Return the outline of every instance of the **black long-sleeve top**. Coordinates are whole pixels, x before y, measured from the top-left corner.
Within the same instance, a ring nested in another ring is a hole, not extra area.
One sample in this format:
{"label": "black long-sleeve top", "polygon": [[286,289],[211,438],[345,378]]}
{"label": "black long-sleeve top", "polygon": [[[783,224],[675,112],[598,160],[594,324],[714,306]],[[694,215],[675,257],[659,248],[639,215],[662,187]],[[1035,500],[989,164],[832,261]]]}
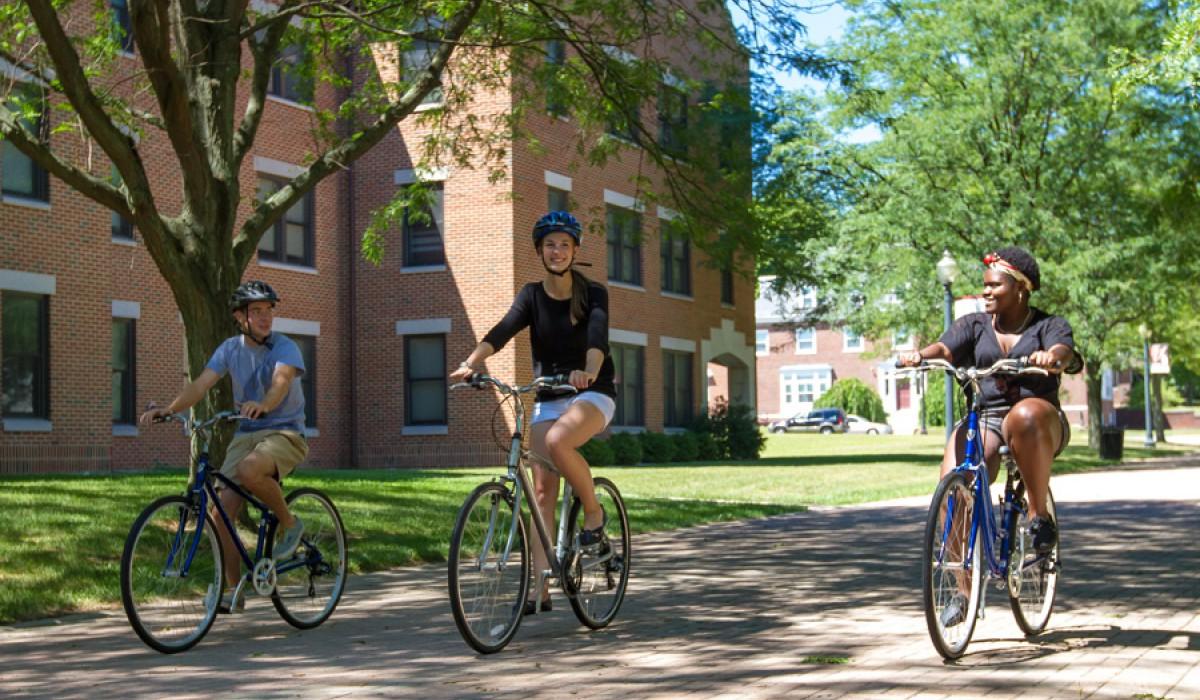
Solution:
{"label": "black long-sleeve top", "polygon": [[[608,335],[608,300],[607,289],[599,283],[589,281],[587,299],[587,317],[577,324],[572,324],[570,311],[571,301],[551,298],[545,291],[541,282],[528,283],[522,288],[504,318],[489,331],[483,340],[498,351],[525,326],[530,328],[535,375],[544,376],[586,369],[586,357],[588,349],[595,348],[604,352],[604,359],[596,379],[585,391],[596,391],[615,399],[614,366],[609,352]],[[538,393],[538,401],[559,398],[552,392],[544,390]]]}

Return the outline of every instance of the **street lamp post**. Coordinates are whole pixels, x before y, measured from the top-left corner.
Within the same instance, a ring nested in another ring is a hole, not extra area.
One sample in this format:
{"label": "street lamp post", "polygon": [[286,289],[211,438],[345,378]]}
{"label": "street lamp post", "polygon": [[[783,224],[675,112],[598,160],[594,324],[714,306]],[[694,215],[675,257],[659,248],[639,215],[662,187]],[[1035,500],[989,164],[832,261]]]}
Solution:
{"label": "street lamp post", "polygon": [[1144,409],[1145,431],[1144,447],[1154,449],[1156,445],[1153,434],[1151,401],[1150,376],[1150,360],[1149,343],[1152,333],[1147,324],[1140,324],[1138,330],[1143,340],[1144,360],[1144,375],[1143,379],[1144,389]]}
{"label": "street lamp post", "polygon": [[[936,266],[937,279],[942,284],[945,291],[944,300],[945,304],[944,315],[944,330],[948,331],[953,321],[953,300],[951,288],[957,277],[959,271],[957,263],[947,248]],[[953,418],[954,390],[950,378],[945,376],[945,414],[946,436],[948,441],[953,427]]]}

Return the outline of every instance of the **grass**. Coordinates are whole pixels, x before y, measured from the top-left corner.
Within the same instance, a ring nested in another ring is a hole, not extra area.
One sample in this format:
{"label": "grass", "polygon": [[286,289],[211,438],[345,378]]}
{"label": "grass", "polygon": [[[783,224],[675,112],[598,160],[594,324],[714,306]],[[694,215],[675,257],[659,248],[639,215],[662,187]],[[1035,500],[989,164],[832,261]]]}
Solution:
{"label": "grass", "polygon": [[[922,436],[770,435],[763,457],[756,462],[601,468],[596,471],[615,480],[626,498],[634,532],[660,531],[702,523],[771,516],[818,504],[847,504],[930,493],[935,483],[941,440],[935,435]],[[186,478],[182,470],[160,470],[140,474],[0,477],[0,623],[112,606],[119,601],[118,569],[121,551],[130,526],[142,508],[158,496],[181,492]],[[288,487],[313,486],[328,492],[340,509],[350,535],[351,569],[358,573],[418,562],[444,562],[454,518],[463,498],[477,484],[502,472],[499,468],[426,470],[301,470]],[[1109,467],[1083,448],[1070,447],[1054,467],[1057,474]],[[1126,447],[1126,459],[1187,451],[1178,445],[1151,451]],[[1129,436],[1125,445],[1140,444],[1140,437]]]}

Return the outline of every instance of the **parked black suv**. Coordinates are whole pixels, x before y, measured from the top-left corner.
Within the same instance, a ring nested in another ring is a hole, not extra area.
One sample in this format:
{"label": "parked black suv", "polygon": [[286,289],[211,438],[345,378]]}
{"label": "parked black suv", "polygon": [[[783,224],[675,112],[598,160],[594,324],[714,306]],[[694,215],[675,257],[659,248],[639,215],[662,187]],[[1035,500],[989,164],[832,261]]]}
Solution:
{"label": "parked black suv", "polygon": [[798,414],[789,419],[777,421],[771,424],[770,429],[771,433],[796,432],[843,433],[848,431],[849,427],[845,412],[839,408],[815,409],[807,414]]}

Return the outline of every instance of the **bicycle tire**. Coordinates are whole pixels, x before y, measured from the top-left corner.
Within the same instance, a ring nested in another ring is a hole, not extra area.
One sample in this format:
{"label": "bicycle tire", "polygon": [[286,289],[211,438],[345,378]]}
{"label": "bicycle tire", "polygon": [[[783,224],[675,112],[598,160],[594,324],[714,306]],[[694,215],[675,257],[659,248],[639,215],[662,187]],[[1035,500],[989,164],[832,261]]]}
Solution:
{"label": "bicycle tire", "polygon": [[[1033,550],[1031,538],[1028,531],[1027,493],[1022,488],[1017,496],[1020,505],[1013,529],[1009,534],[1010,543],[1008,589],[1010,606],[1017,624],[1026,636],[1036,636],[1045,630],[1053,610],[1060,570],[1059,561],[1059,542],[1047,556],[1038,556]],[[1058,522],[1053,496],[1048,489],[1046,503],[1048,514]]]}
{"label": "bicycle tire", "polygon": [[[982,542],[977,539],[973,548],[969,545],[975,505],[974,487],[962,473],[951,472],[942,479],[934,493],[926,523],[922,567],[923,607],[930,637],[939,654],[947,659],[956,659],[962,656],[973,634],[982,597],[981,564]],[[956,604],[960,614],[955,616],[951,610]],[[963,591],[964,573],[968,589]],[[948,519],[951,527],[946,527]]]}
{"label": "bicycle tire", "polygon": [[[499,483],[490,481],[475,488],[460,508],[452,534],[448,557],[448,587],[452,613],[457,628],[467,644],[480,653],[489,654],[502,650],[514,637],[522,621],[524,601],[530,584],[530,559],[523,518],[519,514],[511,492]],[[514,519],[516,523],[515,539],[507,560],[502,560]]]}
{"label": "bicycle tire", "polygon": [[[185,651],[199,642],[213,625],[224,588],[222,547],[211,514],[200,514],[183,496],[168,496],[159,499],[144,509],[135,521],[126,540],[121,560],[120,581],[123,607],[133,629],[141,640],[155,650],[167,654]],[[203,516],[205,525],[200,527],[196,551],[189,564],[187,555],[197,533],[198,518]],[[180,570],[187,563],[187,571]]]}
{"label": "bicycle tire", "polygon": [[287,494],[286,501],[293,515],[300,518],[304,525],[304,532],[295,554],[286,561],[276,562],[277,582],[271,597],[273,605],[284,620],[298,629],[310,629],[320,625],[334,612],[344,592],[347,575],[347,539],[340,514],[330,498],[318,489],[304,487]]}
{"label": "bicycle tire", "polygon": [[631,544],[627,509],[615,483],[602,477],[594,479],[597,499],[604,508],[608,519],[605,529],[610,548],[609,555],[601,560],[589,561],[589,557],[580,555],[576,548],[577,536],[584,523],[582,504],[578,497],[574,498],[570,509],[568,540],[572,547],[563,574],[568,579],[569,602],[576,616],[582,624],[592,629],[600,629],[610,624],[617,614],[625,597],[630,572]]}

